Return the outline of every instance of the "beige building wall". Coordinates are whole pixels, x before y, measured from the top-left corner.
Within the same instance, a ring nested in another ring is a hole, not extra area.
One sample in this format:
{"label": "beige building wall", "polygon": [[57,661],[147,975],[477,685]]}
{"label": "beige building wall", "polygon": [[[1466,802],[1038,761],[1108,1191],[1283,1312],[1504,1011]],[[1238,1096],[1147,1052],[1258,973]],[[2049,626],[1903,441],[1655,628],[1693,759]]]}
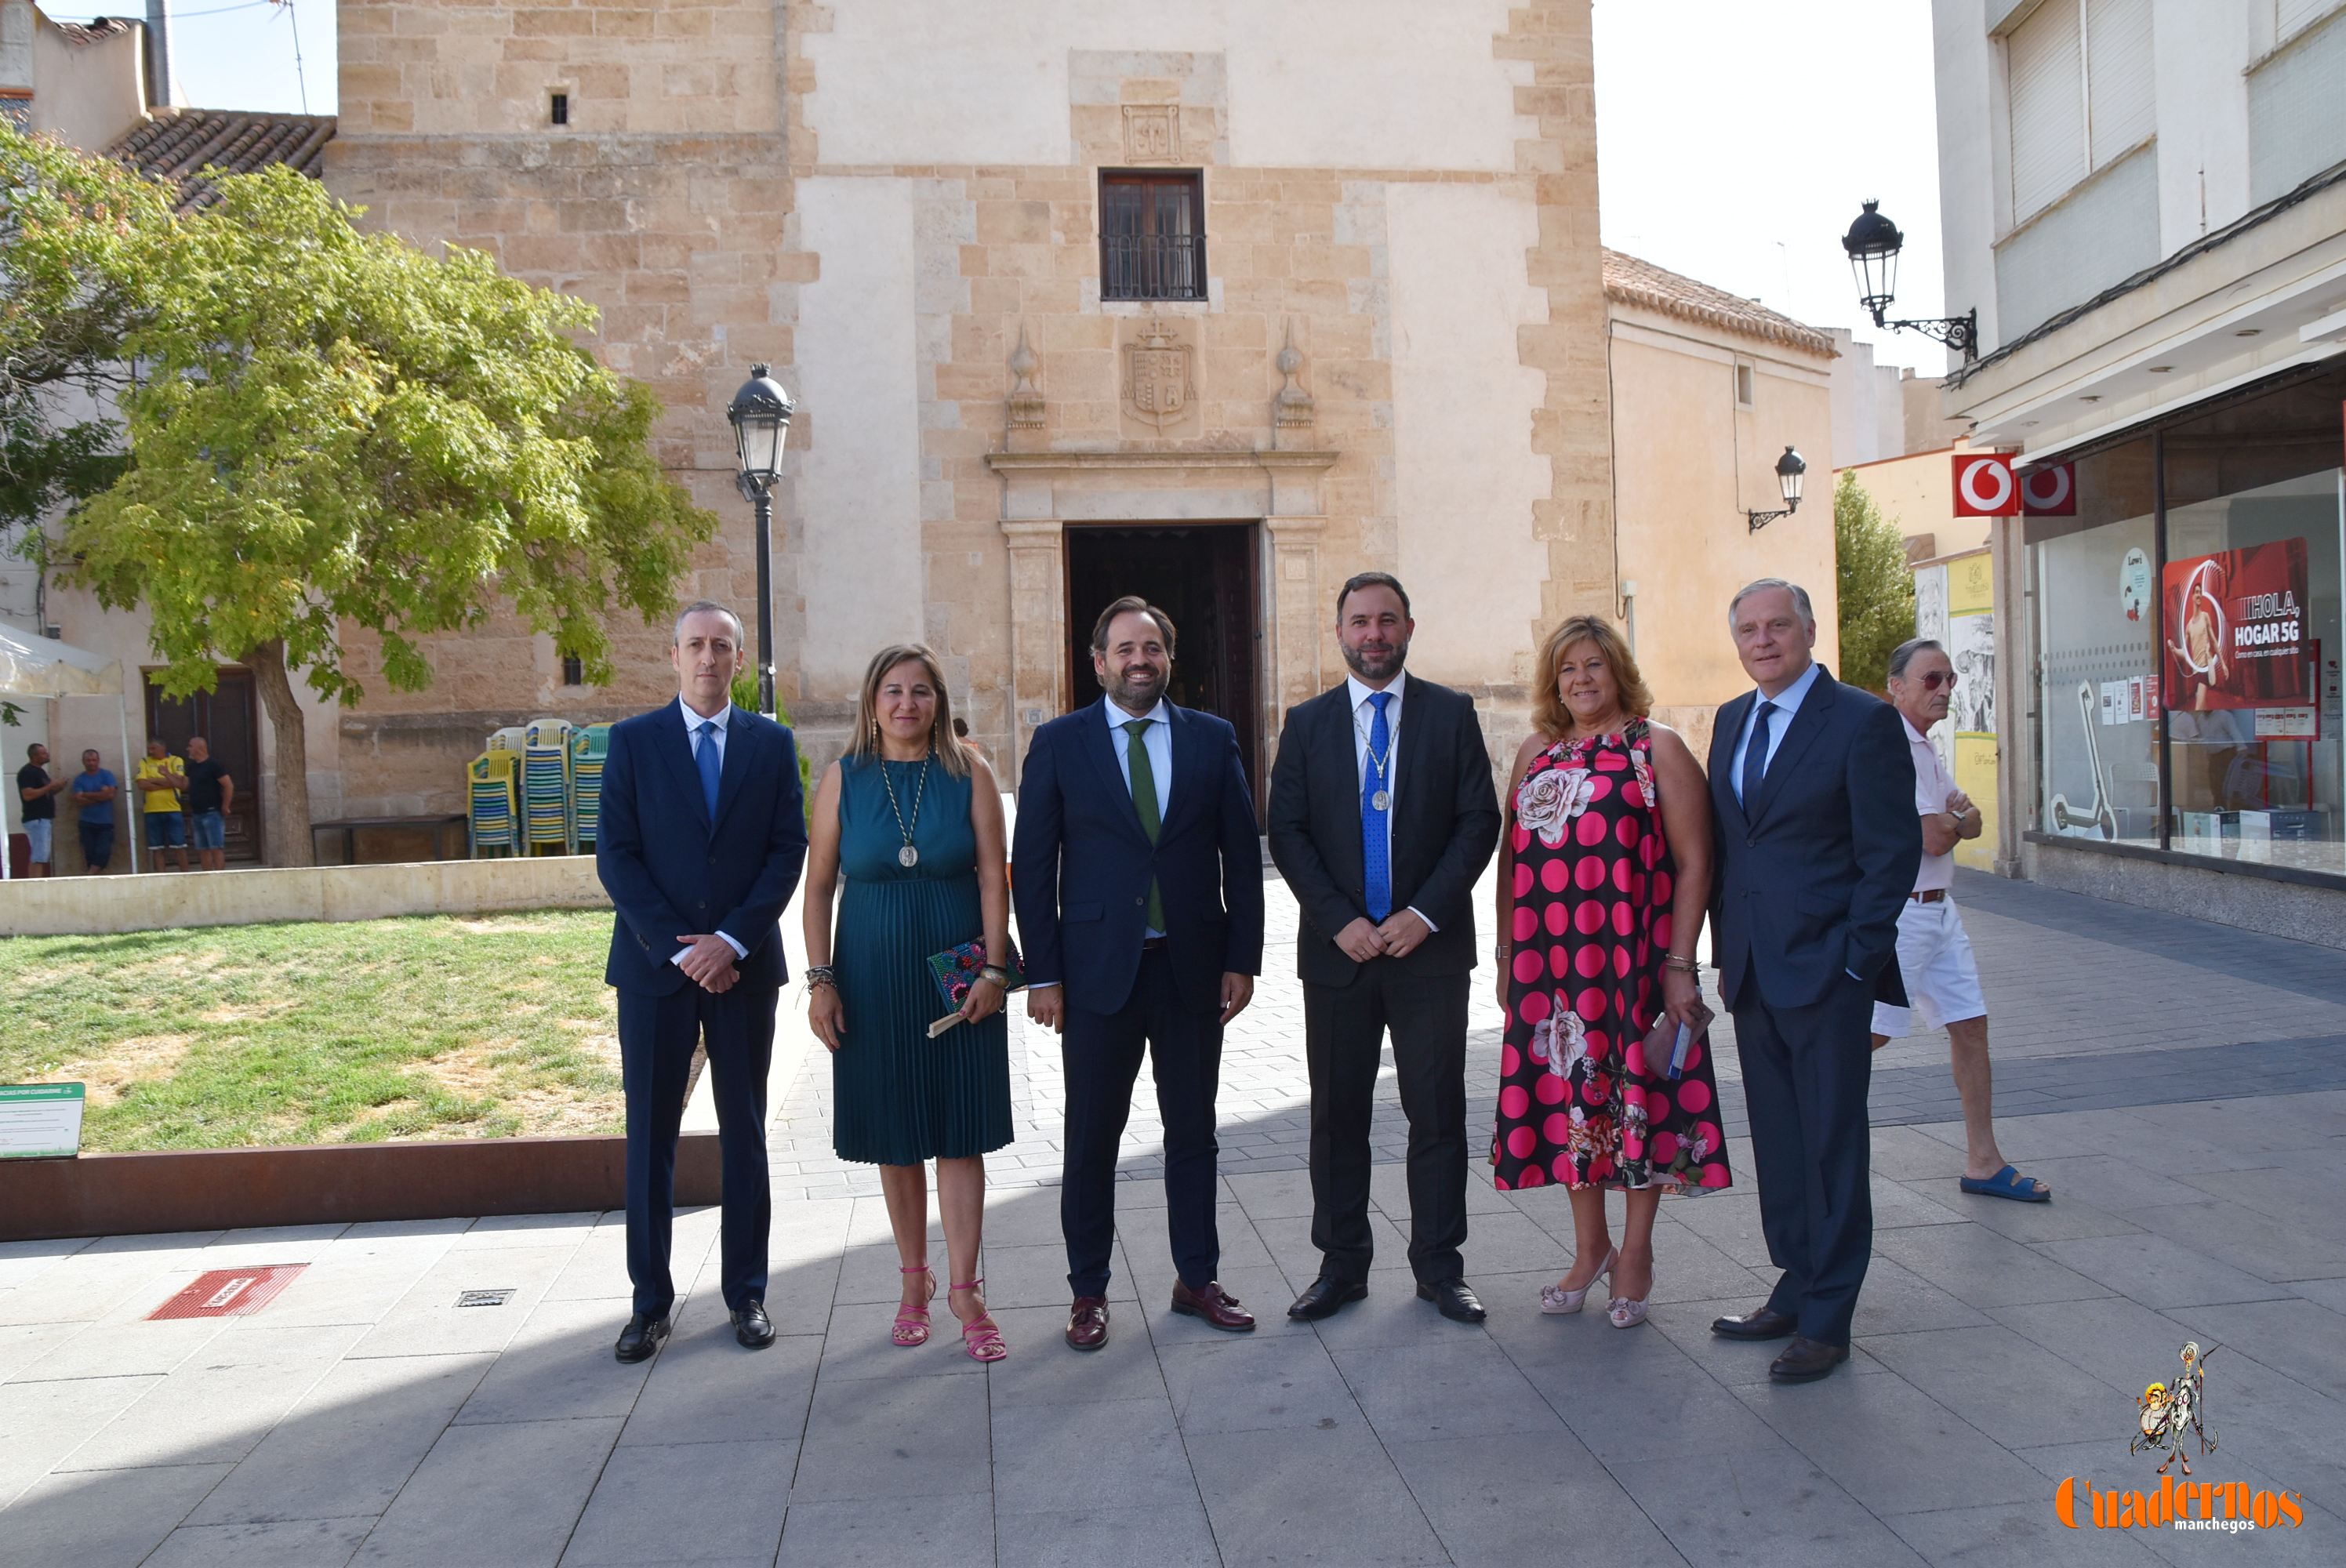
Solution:
{"label": "beige building wall", "polygon": [[[70,35],[23,0],[11,0],[0,8],[0,40],[20,31],[27,33],[33,96],[28,120],[31,130],[54,134],[74,148],[102,150],[133,129],[146,111],[143,25],[134,25],[107,36]],[[32,19],[29,28],[22,26],[20,17]]]}
{"label": "beige building wall", "polygon": [[[1337,677],[1331,595],[1343,575],[1369,566],[1402,572],[1420,600],[1419,669],[1473,689],[1515,730],[1538,631],[1571,609],[1611,607],[1615,576],[1587,5],[1523,7],[1500,0],[1299,0],[1274,7],[1105,0],[865,0],[851,6],[754,0],[686,8],[343,0],[341,132],[327,153],[329,188],[412,239],[482,247],[515,272],[597,303],[597,353],[667,400],[661,459],[725,524],[684,589],[750,606],[749,508],[733,494],[725,402],[760,359],[801,400],[776,514],[774,614],[781,693],[818,757],[842,744],[862,662],[883,641],[920,635],[938,648],[975,735],[1006,758],[1069,697],[1066,570],[1068,531],[1117,523],[1251,524],[1263,763],[1283,709]],[[348,809],[420,810],[459,799],[457,768],[491,726],[544,710],[590,718],[644,708],[669,688],[664,630],[627,630],[612,689],[563,688],[546,641],[508,625],[434,644],[439,681],[423,694],[370,693],[338,726]],[[1101,300],[1098,170],[1148,165],[1203,170],[1209,297],[1190,304]],[[1137,407],[1127,380],[1136,350],[1182,361],[1187,399],[1172,419]],[[569,94],[570,127],[547,123],[554,92]]]}
{"label": "beige building wall", "polygon": [[[1617,300],[1611,321],[1612,397],[1623,609],[1635,622],[1636,651],[1663,720],[1678,728],[1702,757],[1716,707],[1748,688],[1728,626],[1728,606],[1738,587],[1760,576],[1781,576],[1808,589],[1818,618],[1817,658],[1830,667],[1838,662],[1837,601],[1831,489],[1832,423],[1828,352],[1802,349]],[[1752,533],[1745,513],[1782,506],[1774,465],[1788,443],[1808,462],[1804,498],[1797,511]],[[1738,402],[1737,366],[1752,371],[1750,405]]]}
{"label": "beige building wall", "polygon": [[1953,457],[1969,445],[1959,440],[1953,446],[1853,466],[1847,469],[1908,543],[1909,559],[1917,560],[1952,555],[1988,545],[1992,535],[1991,518],[1955,517],[1953,510]]}

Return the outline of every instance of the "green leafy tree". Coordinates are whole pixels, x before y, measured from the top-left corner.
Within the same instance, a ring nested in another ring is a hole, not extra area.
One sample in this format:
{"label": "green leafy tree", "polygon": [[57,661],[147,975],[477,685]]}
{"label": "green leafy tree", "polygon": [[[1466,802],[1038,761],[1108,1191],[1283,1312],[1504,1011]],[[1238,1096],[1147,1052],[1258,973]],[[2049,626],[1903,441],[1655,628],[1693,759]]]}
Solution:
{"label": "green leafy tree", "polygon": [[1840,679],[1876,692],[1885,688],[1889,652],[1915,633],[1915,594],[1902,537],[1850,471],[1841,472],[1833,498],[1839,608]]}
{"label": "green leafy tree", "polygon": [[0,546],[37,562],[43,558],[40,520],[59,508],[103,490],[123,472],[119,426],[107,415],[105,400],[128,382],[120,346],[153,313],[152,280],[127,260],[173,221],[168,190],[108,159],[87,158],[53,138],[27,137],[0,120]]}
{"label": "green leafy tree", "polygon": [[276,742],[278,786],[267,847],[272,865],[311,862],[305,736],[292,677],[348,707],[365,695],[347,659],[345,627],[373,633],[384,681],[411,691],[431,682],[424,639],[480,626],[508,605],[600,684],[610,678],[607,615],[622,606],[660,621],[692,549],[717,527],[658,466],[647,441],[659,405],[648,389],[608,373],[574,340],[597,319],[589,304],[505,276],[486,254],[451,246],[437,259],[393,235],[364,233],[317,182],[280,168],[218,178],[214,205],[130,236],[105,272],[144,292],[147,311],[119,346],[143,373],[118,399],[134,459],[128,470],[68,517],[60,543],[64,574],[112,607],[148,606],[165,688],[174,697],[213,687],[221,655],[250,667]]}

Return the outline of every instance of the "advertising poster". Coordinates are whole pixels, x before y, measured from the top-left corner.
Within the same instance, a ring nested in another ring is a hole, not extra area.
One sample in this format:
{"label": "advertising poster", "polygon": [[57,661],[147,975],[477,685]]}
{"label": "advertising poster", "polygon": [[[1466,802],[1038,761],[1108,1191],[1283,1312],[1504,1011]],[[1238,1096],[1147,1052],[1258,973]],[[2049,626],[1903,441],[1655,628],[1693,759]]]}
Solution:
{"label": "advertising poster", "polygon": [[2162,576],[2167,701],[2178,711],[2308,705],[2308,665],[2312,654],[2309,609],[2307,543],[2301,537],[2168,562]]}
{"label": "advertising poster", "polygon": [[1998,743],[1995,699],[1995,647],[1993,557],[1986,550],[1950,558],[1944,567],[1946,618],[1941,637],[1959,678],[1950,707],[1952,775],[1982,810],[1984,829],[1980,838],[1958,844],[1955,853],[1959,863],[1984,870],[1992,869],[1996,843]]}

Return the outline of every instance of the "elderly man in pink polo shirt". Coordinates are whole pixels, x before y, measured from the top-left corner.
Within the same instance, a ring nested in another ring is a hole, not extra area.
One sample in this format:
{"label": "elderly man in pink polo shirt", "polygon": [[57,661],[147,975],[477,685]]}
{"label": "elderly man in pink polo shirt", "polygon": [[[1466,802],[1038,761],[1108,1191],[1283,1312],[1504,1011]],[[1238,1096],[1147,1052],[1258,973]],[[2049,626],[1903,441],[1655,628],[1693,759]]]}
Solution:
{"label": "elderly man in pink polo shirt", "polygon": [[2025,1202],[2049,1202],[2050,1188],[2004,1162],[1994,1136],[1985,1004],[1971,945],[1952,897],[1954,845],[1979,836],[1984,826],[1980,809],[1951,779],[1927,738],[1928,729],[1946,717],[1957,675],[1941,644],[1916,637],[1893,649],[1888,663],[1890,697],[1902,718],[1915,774],[1915,801],[1923,837],[1923,852],[1913,890],[1899,921],[1898,963],[1912,1002],[1911,1009],[1875,1003],[1872,1033],[1875,1049],[1909,1033],[1912,1014],[1919,1011],[1926,1027],[1944,1027],[1950,1037],[1953,1072],[1963,1106],[1967,1148],[1962,1191]]}

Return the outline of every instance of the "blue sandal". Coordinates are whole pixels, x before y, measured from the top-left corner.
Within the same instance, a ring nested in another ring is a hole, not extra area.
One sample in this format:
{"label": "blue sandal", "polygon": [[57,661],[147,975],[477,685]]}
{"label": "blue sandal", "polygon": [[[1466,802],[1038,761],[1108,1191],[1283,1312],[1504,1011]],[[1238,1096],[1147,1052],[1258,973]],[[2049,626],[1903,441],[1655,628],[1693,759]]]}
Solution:
{"label": "blue sandal", "polygon": [[1995,1196],[2015,1201],[2036,1203],[2050,1202],[2051,1190],[2035,1177],[2022,1177],[2013,1166],[2007,1164],[1989,1178],[1960,1178],[1960,1187],[1964,1193]]}

